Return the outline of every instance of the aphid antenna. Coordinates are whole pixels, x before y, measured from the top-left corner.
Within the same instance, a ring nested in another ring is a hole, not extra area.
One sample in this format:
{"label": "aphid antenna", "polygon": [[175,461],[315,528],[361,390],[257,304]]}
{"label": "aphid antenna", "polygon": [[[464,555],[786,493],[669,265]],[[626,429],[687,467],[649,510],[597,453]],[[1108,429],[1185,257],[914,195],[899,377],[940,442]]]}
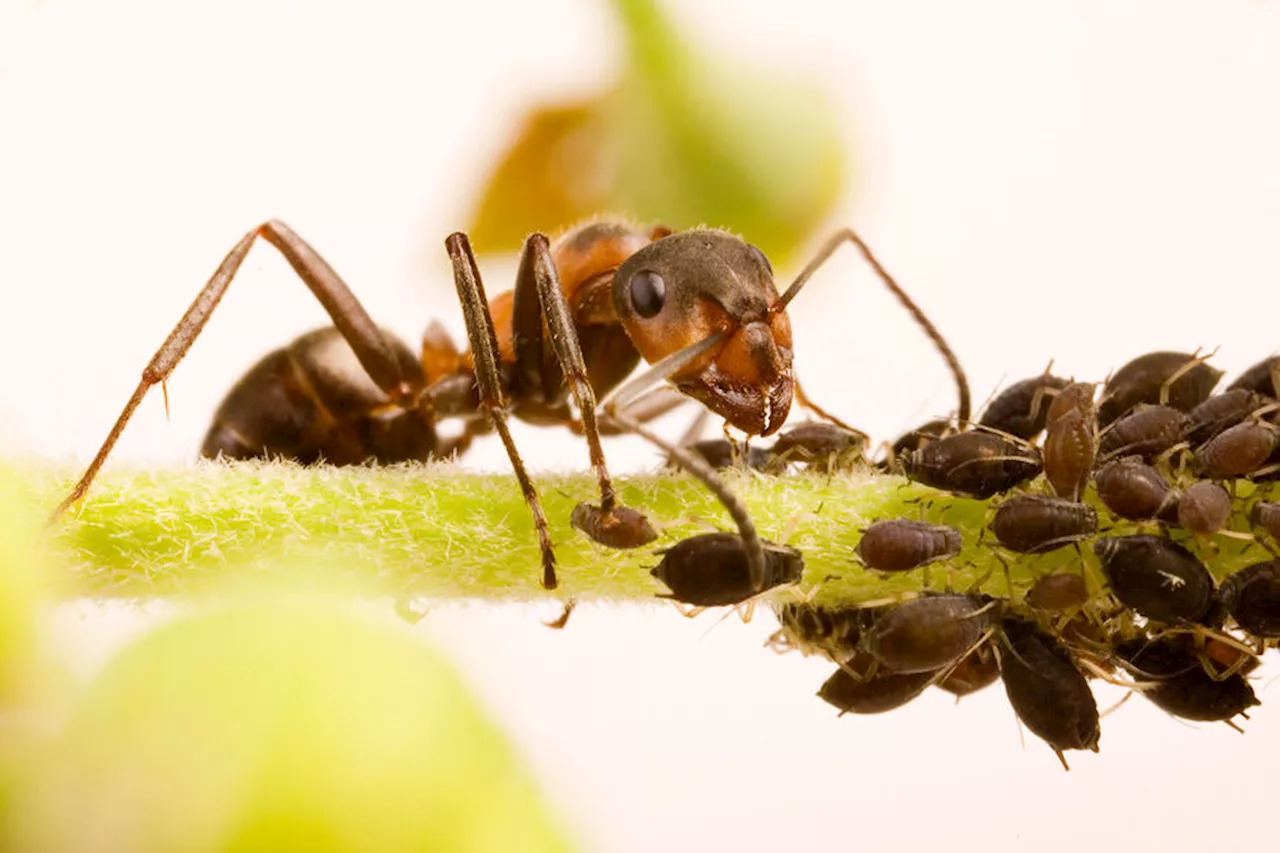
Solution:
{"label": "aphid antenna", "polygon": [[1130,700],[1135,692],[1131,690],[1125,693],[1122,697],[1107,708],[1099,712],[1099,719],[1107,717],[1116,711]]}

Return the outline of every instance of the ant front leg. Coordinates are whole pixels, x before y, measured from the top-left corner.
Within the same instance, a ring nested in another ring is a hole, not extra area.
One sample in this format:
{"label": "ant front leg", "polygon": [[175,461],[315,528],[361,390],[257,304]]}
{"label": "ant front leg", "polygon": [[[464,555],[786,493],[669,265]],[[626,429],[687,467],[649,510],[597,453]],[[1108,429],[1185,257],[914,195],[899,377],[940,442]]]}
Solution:
{"label": "ant front leg", "polygon": [[[573,316],[563,291],[547,238],[536,232],[525,241],[513,299],[513,330],[517,367],[530,382],[540,385],[543,399],[553,399],[561,393],[562,383],[569,386],[579,413],[581,431],[587,441],[591,466],[598,482],[601,500],[598,507],[584,502],[575,507],[571,517],[572,525],[598,543],[615,548],[639,548],[655,540],[657,533],[642,513],[618,504],[600,440],[601,430],[596,411],[597,401],[587,371]],[[546,371],[541,331],[544,319],[559,372]],[[532,289],[536,295],[536,302],[530,298]]]}
{"label": "ant front leg", "polygon": [[343,280],[309,244],[282,222],[272,219],[251,230],[231,249],[143,371],[141,380],[80,481],[52,513],[50,521],[55,521],[70,507],[84,496],[137,408],[152,387],[165,382],[201,333],[257,238],[261,237],[278,249],[324,308],[368,375],[393,404],[412,409],[416,404],[416,388],[402,374],[399,360],[386,339]]}
{"label": "ant front leg", "polygon": [[[832,235],[779,299],[773,310],[781,311],[802,288],[817,270],[846,242],[852,243],[860,252],[884,284],[895,296],[937,348],[953,375],[958,395],[958,420],[962,427],[969,421],[971,412],[971,397],[967,378],[955,354],[935,326],[902,288],[888,273],[853,229],[845,228]],[[830,420],[839,424],[809,400],[802,397],[802,404]]]}

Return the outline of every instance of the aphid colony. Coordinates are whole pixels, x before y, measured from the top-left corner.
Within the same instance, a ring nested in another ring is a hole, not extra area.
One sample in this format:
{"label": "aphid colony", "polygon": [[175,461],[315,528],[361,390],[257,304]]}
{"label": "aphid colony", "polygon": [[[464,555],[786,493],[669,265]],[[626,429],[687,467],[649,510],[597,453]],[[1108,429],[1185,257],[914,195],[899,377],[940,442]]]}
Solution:
{"label": "aphid colony", "polygon": [[[907,518],[879,519],[864,530],[854,554],[867,571],[898,573],[952,563],[967,544],[986,549],[1006,566],[1004,595],[932,590],[873,606],[775,605],[781,625],[772,645],[825,656],[839,665],[817,694],[844,713],[878,713],[902,706],[932,686],[962,696],[1002,679],[1011,704],[1024,725],[1062,757],[1065,750],[1098,749],[1101,723],[1088,678],[1123,684],[1175,717],[1232,723],[1259,702],[1246,676],[1257,664],[1257,654],[1280,638],[1280,505],[1268,500],[1266,481],[1280,478],[1280,357],[1251,368],[1221,394],[1211,395],[1222,374],[1196,355],[1162,352],[1134,359],[1100,387],[1044,374],[1013,385],[993,400],[975,426],[929,423],[900,438],[883,466],[914,481],[964,497],[992,498],[980,542],[963,542],[960,530],[947,524]],[[726,545],[709,535],[681,541],[654,572],[679,600],[694,578],[730,577],[742,561],[721,559]],[[1257,557],[1217,583],[1207,566],[1229,538]],[[771,552],[769,584],[784,585],[800,575],[798,551]],[[774,471],[779,442],[757,455],[722,453],[723,463]],[[1027,556],[1061,552],[1051,569]],[[695,603],[712,604],[713,590],[702,588]],[[740,566],[735,589],[751,595]]]}

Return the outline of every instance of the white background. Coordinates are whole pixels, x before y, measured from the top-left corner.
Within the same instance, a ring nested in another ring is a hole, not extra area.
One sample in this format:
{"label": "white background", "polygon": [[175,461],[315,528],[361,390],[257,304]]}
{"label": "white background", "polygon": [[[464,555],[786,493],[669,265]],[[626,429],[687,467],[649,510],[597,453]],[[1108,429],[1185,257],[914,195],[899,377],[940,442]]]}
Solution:
{"label": "white background", "polygon": [[[458,4],[223,2],[196,10],[169,3],[0,0],[0,434],[7,448],[60,460],[87,460],[136,382],[139,371],[226,250],[251,226],[272,215],[287,220],[333,262],[377,318],[413,341],[432,316],[462,333],[441,239],[465,223],[477,186],[529,100],[584,95],[608,83],[620,52],[607,5],[589,0]],[[822,78],[858,154],[850,205],[834,221],[853,223],[940,325],[967,367],[978,398],[1055,360],[1058,372],[1090,379],[1147,350],[1222,346],[1216,363],[1235,371],[1276,350],[1280,270],[1280,6],[1269,0],[1110,2],[738,2],[710,0],[677,9],[688,32],[721,53]],[[1280,747],[1280,719],[1266,673],[1257,685],[1265,700],[1242,737],[1223,726],[1188,728],[1135,700],[1105,720],[1101,755],[1073,755],[1070,775],[1032,738],[1025,750],[999,687],[954,706],[940,694],[883,717],[840,720],[812,695],[830,667],[761,651],[770,620],[710,628],[661,609],[581,609],[563,635],[540,628],[547,608],[436,611],[422,628],[449,649],[543,777],[553,802],[587,849],[953,849],[1081,850],[1081,844],[1170,850],[1272,843],[1275,830],[1261,805]],[[799,370],[816,397],[881,439],[951,407],[949,380],[928,346],[854,259],[841,255],[793,305]],[[144,406],[117,451],[117,462],[180,464],[191,460],[219,396],[262,352],[323,321],[323,314],[270,249],[255,250],[208,331],[171,381],[172,418],[166,423],[158,395]],[[58,632],[86,670],[105,651],[105,638],[137,629],[140,615],[116,608],[59,615]],[[577,466],[585,451],[557,430],[523,430],[516,438],[537,467]],[[624,469],[652,464],[647,448],[614,446],[611,457]],[[468,465],[505,469],[501,451],[489,444],[467,458]],[[510,281],[510,263],[487,266],[491,292]]]}

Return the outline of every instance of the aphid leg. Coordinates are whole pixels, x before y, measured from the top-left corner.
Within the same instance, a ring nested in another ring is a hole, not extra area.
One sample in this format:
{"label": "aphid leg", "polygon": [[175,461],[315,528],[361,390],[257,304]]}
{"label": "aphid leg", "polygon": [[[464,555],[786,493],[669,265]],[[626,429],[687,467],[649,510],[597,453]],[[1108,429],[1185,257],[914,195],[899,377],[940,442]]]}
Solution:
{"label": "aphid leg", "polygon": [[1219,348],[1215,348],[1203,356],[1196,354],[1184,364],[1172,373],[1161,385],[1159,395],[1159,405],[1168,405],[1170,391],[1173,384],[1197,366],[1205,362],[1217,354]]}
{"label": "aphid leg", "polygon": [[152,386],[165,382],[201,333],[226,291],[256,239],[260,236],[278,249],[324,308],[368,375],[393,404],[406,408],[416,408],[415,386],[402,375],[399,362],[386,339],[346,284],[312,247],[281,221],[271,220],[251,230],[233,246],[144,369],[141,380],[82,477],[68,495],[52,512],[50,522],[55,521],[70,507],[84,496],[137,408]]}
{"label": "aphid leg", "polygon": [[857,234],[852,229],[844,228],[832,235],[809,263],[800,273],[771,309],[774,313],[782,311],[813,275],[834,253],[846,241],[852,243],[860,252],[884,284],[895,296],[937,348],[953,375],[958,393],[958,418],[961,423],[969,422],[971,411],[970,390],[966,376],[955,354],[935,326],[909,296],[888,273]]}
{"label": "aphid leg", "polygon": [[[574,397],[600,493],[600,505],[578,504],[571,517],[574,526],[602,544],[617,548],[637,548],[652,542],[658,536],[641,513],[619,506],[600,441],[596,399],[586,368],[572,314],[565,298],[547,238],[535,232],[525,242],[513,297],[513,340],[517,370],[522,371],[528,380],[541,382],[544,395],[549,398],[558,393],[562,383],[567,384]],[[543,320],[559,370],[553,376],[545,367],[545,344],[542,334]]]}
{"label": "aphid leg", "polygon": [[763,546],[749,513],[739,497],[731,491],[725,483],[708,464],[661,438],[623,411],[609,408],[607,403],[604,418],[613,419],[630,431],[644,438],[665,452],[670,459],[703,482],[722,503],[738,527],[743,543],[750,578],[754,589],[759,592],[765,588],[766,566]]}
{"label": "aphid leg", "polygon": [[566,626],[569,619],[576,606],[576,600],[570,599],[564,603],[561,615],[554,620],[542,623],[547,627],[557,630],[561,630]]}
{"label": "aphid leg", "polygon": [[556,588],[555,557],[547,520],[534,484],[525,467],[506,424],[506,404],[499,375],[496,335],[475,259],[465,235],[458,231],[444,241],[452,262],[456,288],[465,319],[473,359],[480,406],[501,438],[534,521],[534,525],[539,542],[543,572],[542,585],[547,590]]}

